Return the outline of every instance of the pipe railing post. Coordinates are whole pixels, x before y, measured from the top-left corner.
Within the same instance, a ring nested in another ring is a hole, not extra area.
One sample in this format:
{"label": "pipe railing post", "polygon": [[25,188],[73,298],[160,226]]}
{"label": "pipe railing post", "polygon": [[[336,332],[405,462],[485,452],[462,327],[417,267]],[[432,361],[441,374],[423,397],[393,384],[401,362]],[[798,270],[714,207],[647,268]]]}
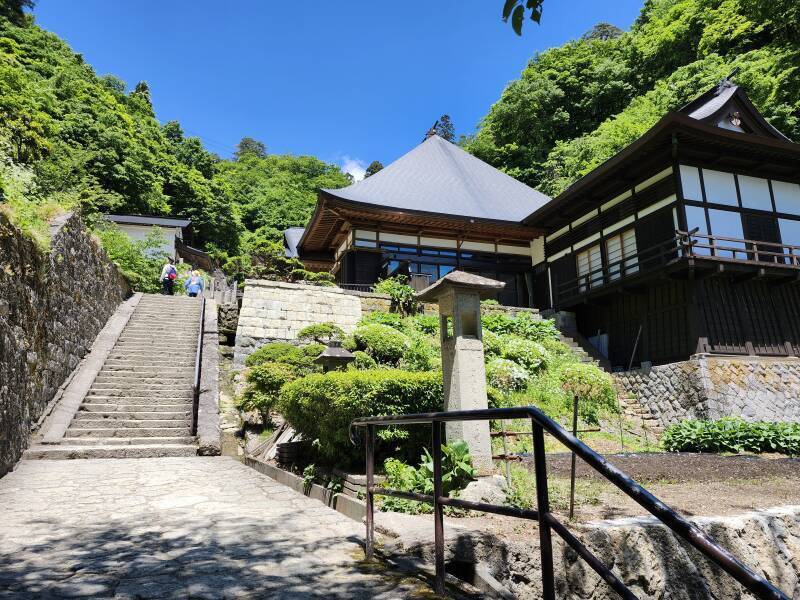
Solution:
{"label": "pipe railing post", "polygon": [[432,438],[434,489],[435,556],[435,594],[445,596],[445,568],[444,545],[443,506],[439,500],[443,495],[442,470],[442,442],[441,437],[442,423],[435,420],[432,424]]}
{"label": "pipe railing post", "polygon": [[543,428],[532,419],[533,435],[533,444],[538,515],[542,580],[542,597],[546,600],[555,600],[554,566],[553,561],[551,529],[548,519],[550,514],[549,505],[549,497],[546,468],[546,460]]}
{"label": "pipe railing post", "polygon": [[374,456],[375,434],[375,426],[371,425],[367,427],[366,444],[366,549],[365,553],[368,560],[374,559],[374,495],[372,491],[374,483]]}

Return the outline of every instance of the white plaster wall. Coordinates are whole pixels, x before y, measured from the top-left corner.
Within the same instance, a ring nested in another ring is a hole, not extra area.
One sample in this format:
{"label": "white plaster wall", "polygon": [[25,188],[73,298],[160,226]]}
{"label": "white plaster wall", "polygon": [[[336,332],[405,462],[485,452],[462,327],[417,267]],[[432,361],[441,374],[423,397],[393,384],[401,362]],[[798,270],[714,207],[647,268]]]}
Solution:
{"label": "white plaster wall", "polygon": [[128,237],[134,241],[144,241],[149,234],[155,229],[160,231],[165,239],[164,243],[157,250],[167,253],[170,257],[175,257],[175,238],[182,238],[182,230],[178,228],[165,227],[124,224],[118,224],[119,229],[128,235]]}

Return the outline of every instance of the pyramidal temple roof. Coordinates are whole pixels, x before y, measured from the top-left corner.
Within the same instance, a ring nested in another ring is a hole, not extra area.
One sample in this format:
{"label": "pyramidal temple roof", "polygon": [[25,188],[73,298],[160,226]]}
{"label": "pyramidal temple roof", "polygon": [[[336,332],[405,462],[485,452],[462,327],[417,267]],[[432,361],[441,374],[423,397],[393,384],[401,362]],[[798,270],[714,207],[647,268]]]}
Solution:
{"label": "pyramidal temple roof", "polygon": [[449,215],[516,222],[550,201],[549,197],[505,174],[437,135],[431,135],[422,143],[374,175],[344,188],[322,190],[326,194],[347,201],[414,211],[431,212]]}

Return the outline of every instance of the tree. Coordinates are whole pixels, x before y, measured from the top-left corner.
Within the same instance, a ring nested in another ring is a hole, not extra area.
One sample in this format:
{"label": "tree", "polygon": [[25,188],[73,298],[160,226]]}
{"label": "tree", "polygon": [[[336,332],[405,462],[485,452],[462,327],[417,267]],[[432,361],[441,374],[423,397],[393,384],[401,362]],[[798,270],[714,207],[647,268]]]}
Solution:
{"label": "tree", "polygon": [[134,91],[132,92],[132,96],[141,99],[147,105],[152,108],[152,101],[149,86],[145,81],[141,81],[136,84]]}
{"label": "tree", "polygon": [[521,35],[523,23],[527,11],[530,19],[538,24],[541,21],[543,0],[504,0],[503,13],[503,20],[507,23],[510,17],[513,30],[517,35]]}
{"label": "tree", "polygon": [[23,9],[33,9],[36,0],[0,0],[0,17],[4,17],[17,26],[25,26],[26,22],[26,16]]}
{"label": "tree", "polygon": [[581,37],[582,40],[600,40],[605,41],[617,38],[624,34],[623,30],[611,24],[605,22],[601,22],[596,25]]}
{"label": "tree", "polygon": [[182,142],[184,137],[184,133],[178,121],[173,120],[168,122],[164,124],[163,129],[164,134],[167,139],[171,142],[176,144]]}
{"label": "tree", "polygon": [[250,137],[243,137],[238,144],[235,153],[236,160],[239,160],[249,154],[261,158],[266,157],[266,145],[263,143]]}
{"label": "tree", "polygon": [[455,129],[453,124],[449,115],[443,114],[439,119],[435,127],[435,131],[438,136],[452,143],[455,139]]}
{"label": "tree", "polygon": [[365,172],[364,178],[370,177],[384,168],[384,167],[380,161],[375,160],[370,163]]}

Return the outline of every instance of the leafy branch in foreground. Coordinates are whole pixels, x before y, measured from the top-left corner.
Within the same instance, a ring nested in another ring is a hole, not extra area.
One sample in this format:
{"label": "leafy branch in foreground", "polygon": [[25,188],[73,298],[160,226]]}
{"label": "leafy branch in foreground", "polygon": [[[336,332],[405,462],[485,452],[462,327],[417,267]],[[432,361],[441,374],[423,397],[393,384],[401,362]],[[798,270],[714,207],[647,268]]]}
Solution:
{"label": "leafy branch in foreground", "polygon": [[541,21],[543,0],[505,0],[503,11],[503,21],[507,23],[510,17],[512,26],[517,35],[521,35],[523,22],[527,11],[530,19],[538,24]]}

